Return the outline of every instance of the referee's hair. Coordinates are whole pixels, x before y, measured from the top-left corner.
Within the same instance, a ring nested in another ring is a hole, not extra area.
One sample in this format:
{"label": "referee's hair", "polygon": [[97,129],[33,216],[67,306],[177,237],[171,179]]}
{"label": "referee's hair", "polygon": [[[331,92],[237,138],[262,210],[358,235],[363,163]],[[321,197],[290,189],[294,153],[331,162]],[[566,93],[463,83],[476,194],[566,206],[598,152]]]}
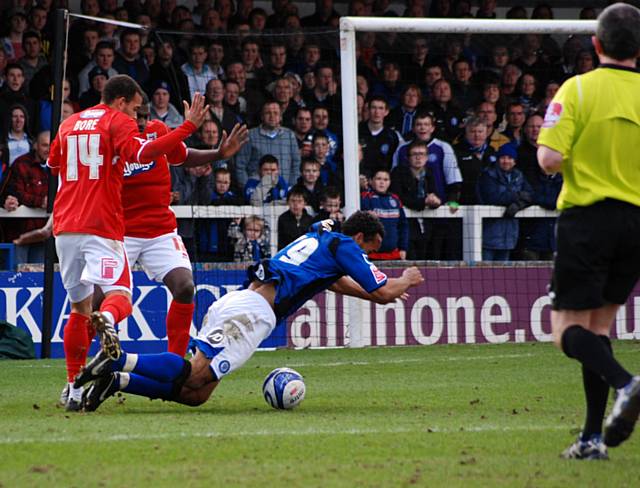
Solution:
{"label": "referee's hair", "polygon": [[377,234],[384,238],[385,232],[383,224],[380,221],[377,216],[367,211],[360,210],[352,214],[342,225],[341,230],[343,234],[352,237],[361,232],[363,233],[364,241],[368,242],[375,238],[376,233]]}
{"label": "referee's hair", "polygon": [[604,54],[616,60],[624,60],[637,58],[640,52],[640,10],[632,5],[621,3],[615,3],[604,10],[599,17],[596,33],[596,37],[600,42]]}
{"label": "referee's hair", "polygon": [[127,103],[132,101],[136,94],[139,94],[143,99],[144,92],[134,79],[127,75],[115,75],[108,80],[103,89],[101,97],[101,102],[108,105],[112,103],[118,98],[123,97]]}

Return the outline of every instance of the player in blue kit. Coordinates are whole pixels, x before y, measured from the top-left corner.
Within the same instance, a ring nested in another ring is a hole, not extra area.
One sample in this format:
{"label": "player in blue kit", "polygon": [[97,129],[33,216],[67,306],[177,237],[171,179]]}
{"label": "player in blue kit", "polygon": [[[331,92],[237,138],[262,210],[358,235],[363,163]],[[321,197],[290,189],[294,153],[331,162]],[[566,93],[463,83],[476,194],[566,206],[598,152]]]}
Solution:
{"label": "player in blue kit", "polygon": [[384,229],[377,216],[359,210],[342,224],[342,233],[331,232],[331,220],[314,224],[311,231],[290,244],[272,258],[255,263],[248,271],[248,284],[246,289],[228,293],[210,306],[197,337],[190,342],[195,353],[190,362],[173,353],[140,355],[123,352],[118,360],[111,360],[103,350],[76,377],[76,388],[93,380],[84,397],[84,409],[92,412],[109,397],[119,391],[196,406],[206,402],[222,378],[242,366],[251,356],[260,344],[272,331],[278,321],[290,315],[315,294],[326,289],[383,304],[403,297],[408,289],[425,281],[417,267],[406,268],[400,278],[389,278],[367,259],[367,253],[378,250],[384,236]]}

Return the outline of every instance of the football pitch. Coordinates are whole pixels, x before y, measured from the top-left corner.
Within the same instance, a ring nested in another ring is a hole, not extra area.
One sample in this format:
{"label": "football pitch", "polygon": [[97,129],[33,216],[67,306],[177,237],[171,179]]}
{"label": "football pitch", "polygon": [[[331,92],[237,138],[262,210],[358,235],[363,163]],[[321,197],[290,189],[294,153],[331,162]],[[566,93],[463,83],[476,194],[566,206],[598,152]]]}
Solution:
{"label": "football pitch", "polygon": [[[0,486],[251,486],[327,487],[478,486],[485,487],[638,486],[640,477],[640,431],[619,448],[609,450],[611,461],[567,461],[557,457],[576,437],[583,421],[583,397],[578,366],[548,344],[473,345],[258,352],[245,367],[223,381],[207,404],[195,408],[130,396],[109,399],[95,414],[69,414],[55,405],[64,381],[64,361],[0,361]],[[261,395],[262,380],[271,369],[281,366],[293,367],[305,376],[307,398],[296,411],[276,411],[267,405]],[[636,373],[640,371],[639,343],[616,342],[616,356]]]}

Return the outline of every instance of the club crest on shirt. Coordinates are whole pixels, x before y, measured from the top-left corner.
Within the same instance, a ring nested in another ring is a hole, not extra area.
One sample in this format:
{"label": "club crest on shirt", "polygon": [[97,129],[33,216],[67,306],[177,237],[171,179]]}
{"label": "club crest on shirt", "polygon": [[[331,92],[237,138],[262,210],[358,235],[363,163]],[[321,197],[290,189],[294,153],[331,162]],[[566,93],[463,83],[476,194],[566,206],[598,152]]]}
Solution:
{"label": "club crest on shirt", "polygon": [[155,167],[155,161],[152,161],[148,163],[139,163],[137,162],[133,163],[129,162],[125,162],[124,171],[124,177],[129,177],[134,176],[141,173],[147,172]]}
{"label": "club crest on shirt", "polygon": [[557,123],[561,116],[563,111],[563,107],[561,103],[555,102],[551,102],[548,107],[545,116],[544,121],[542,125],[543,128],[547,128],[554,127]]}

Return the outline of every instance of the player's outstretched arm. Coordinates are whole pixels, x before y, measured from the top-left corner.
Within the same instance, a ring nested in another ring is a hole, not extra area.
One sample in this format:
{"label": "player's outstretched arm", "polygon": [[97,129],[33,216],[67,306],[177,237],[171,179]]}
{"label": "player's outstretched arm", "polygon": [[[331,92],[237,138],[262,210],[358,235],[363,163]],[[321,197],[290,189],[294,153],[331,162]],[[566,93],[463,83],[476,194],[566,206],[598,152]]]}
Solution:
{"label": "player's outstretched arm", "polygon": [[44,226],[38,229],[33,230],[22,234],[12,242],[16,245],[26,245],[30,244],[37,243],[44,241],[52,235],[53,223],[53,215],[50,215],[49,218]]}
{"label": "player's outstretched arm", "polygon": [[424,280],[420,271],[415,266],[405,269],[400,278],[389,278],[385,284],[371,293],[366,292],[360,285],[351,278],[347,276],[342,277],[328,289],[337,293],[364,299],[377,303],[382,304],[390,303],[399,298],[403,299],[407,290],[412,287],[421,284]]}
{"label": "player's outstretched arm", "polygon": [[209,110],[209,105],[205,105],[205,97],[197,91],[193,97],[192,102],[190,106],[186,101],[183,101],[184,107],[184,116],[186,121],[193,123],[196,127],[200,127],[204,121],[207,113]]}
{"label": "player's outstretched arm", "polygon": [[236,124],[229,135],[224,130],[222,138],[218,149],[201,150],[190,148],[187,149],[187,157],[183,165],[186,167],[192,167],[210,163],[214,161],[228,159],[234,156],[248,140],[248,130],[246,125]]}

